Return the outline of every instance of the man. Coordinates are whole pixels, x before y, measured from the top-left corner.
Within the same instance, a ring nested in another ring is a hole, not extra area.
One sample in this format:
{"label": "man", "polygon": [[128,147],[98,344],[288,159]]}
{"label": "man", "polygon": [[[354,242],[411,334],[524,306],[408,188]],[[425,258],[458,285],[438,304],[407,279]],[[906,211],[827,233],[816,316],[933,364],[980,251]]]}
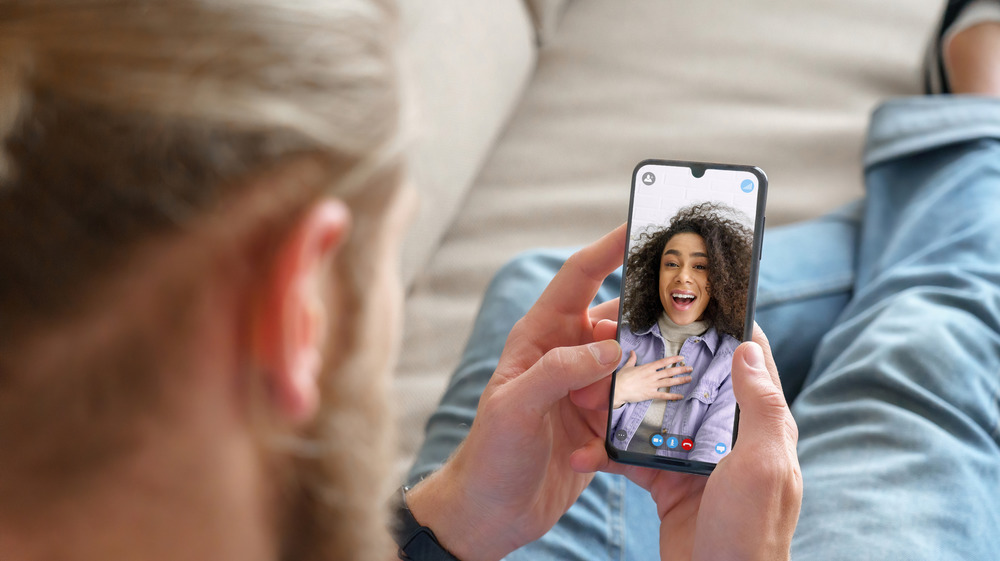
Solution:
{"label": "man", "polygon": [[[392,556],[383,507],[393,485],[387,479],[385,383],[398,342],[400,295],[394,262],[412,194],[402,184],[392,8],[383,2],[352,0],[324,3],[97,0],[86,2],[37,0],[0,6],[0,271],[0,555],[4,559],[369,559]],[[435,531],[441,547],[462,559],[496,559],[546,532],[574,502],[599,467],[624,471],[655,494],[668,533],[675,517],[693,531],[671,549],[700,557],[786,558],[802,492],[795,452],[796,433],[762,335],[736,352],[733,378],[743,412],[740,444],[710,478],[608,466],[602,444],[608,376],[618,362],[613,304],[587,309],[602,280],[620,261],[625,235],[622,227],[575,255],[513,332],[467,442],[442,469],[406,494],[414,519]],[[730,502],[733,492],[756,495],[755,501]]]}

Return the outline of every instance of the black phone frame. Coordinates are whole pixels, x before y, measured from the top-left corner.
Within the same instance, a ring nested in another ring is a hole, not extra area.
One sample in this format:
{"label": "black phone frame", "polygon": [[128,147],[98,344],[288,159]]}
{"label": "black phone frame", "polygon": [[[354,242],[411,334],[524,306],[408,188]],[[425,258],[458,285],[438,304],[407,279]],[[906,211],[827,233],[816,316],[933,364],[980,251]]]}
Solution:
{"label": "black phone frame", "polygon": [[[631,245],[632,225],[637,176],[639,170],[643,167],[652,165],[673,167],[700,168],[703,172],[711,169],[749,172],[757,178],[757,202],[754,220],[750,276],[747,292],[747,312],[744,325],[743,342],[752,339],[759,270],[766,217],[765,213],[768,179],[763,170],[756,166],[693,161],[653,159],[646,159],[639,162],[632,171],[630,197],[628,206],[627,237],[623,260],[622,272],[623,280],[619,300],[624,302],[624,277]],[[608,401],[608,415],[605,440],[605,448],[610,459],[619,463],[709,476],[718,464],[618,450],[611,443],[611,414],[617,374],[617,369],[613,375]],[[731,451],[737,443],[740,409],[737,403],[735,413]],[[619,306],[618,325],[616,340],[620,342],[622,319],[622,310]]]}

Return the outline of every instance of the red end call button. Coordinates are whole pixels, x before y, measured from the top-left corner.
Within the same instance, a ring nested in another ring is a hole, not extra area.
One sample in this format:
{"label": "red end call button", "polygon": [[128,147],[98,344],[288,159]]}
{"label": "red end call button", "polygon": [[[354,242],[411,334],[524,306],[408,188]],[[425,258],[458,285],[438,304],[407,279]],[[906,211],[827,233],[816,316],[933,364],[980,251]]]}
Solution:
{"label": "red end call button", "polygon": [[682,440],[680,445],[683,451],[689,451],[693,449],[694,445],[694,441],[690,438],[686,438]]}

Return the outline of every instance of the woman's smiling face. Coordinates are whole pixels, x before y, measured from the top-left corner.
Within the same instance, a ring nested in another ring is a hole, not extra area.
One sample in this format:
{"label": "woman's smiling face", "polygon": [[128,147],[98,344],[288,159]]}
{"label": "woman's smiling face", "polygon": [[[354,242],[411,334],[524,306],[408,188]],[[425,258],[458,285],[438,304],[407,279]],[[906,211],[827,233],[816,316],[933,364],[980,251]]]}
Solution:
{"label": "woman's smiling face", "polygon": [[703,238],[698,234],[686,232],[674,235],[667,241],[661,254],[659,282],[659,291],[661,303],[668,316],[677,325],[687,325],[702,318],[710,299],[708,279],[709,265],[707,249]]}

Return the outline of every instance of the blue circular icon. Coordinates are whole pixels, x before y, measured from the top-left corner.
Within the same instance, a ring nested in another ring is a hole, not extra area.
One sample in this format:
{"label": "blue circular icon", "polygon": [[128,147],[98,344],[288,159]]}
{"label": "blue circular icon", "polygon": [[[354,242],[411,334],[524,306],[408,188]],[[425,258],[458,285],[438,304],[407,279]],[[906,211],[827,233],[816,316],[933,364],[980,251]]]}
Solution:
{"label": "blue circular icon", "polygon": [[727,446],[723,443],[720,442],[716,444],[715,449],[718,454],[723,454],[727,451]]}
{"label": "blue circular icon", "polygon": [[675,436],[671,436],[666,439],[666,444],[669,449],[676,449],[679,445],[679,439]]}
{"label": "blue circular icon", "polygon": [[752,192],[754,188],[754,183],[751,179],[746,179],[741,182],[740,188],[743,192],[748,193]]}
{"label": "blue circular icon", "polygon": [[659,434],[654,434],[651,438],[651,442],[653,446],[658,447],[662,446],[662,445],[664,441],[663,436]]}

